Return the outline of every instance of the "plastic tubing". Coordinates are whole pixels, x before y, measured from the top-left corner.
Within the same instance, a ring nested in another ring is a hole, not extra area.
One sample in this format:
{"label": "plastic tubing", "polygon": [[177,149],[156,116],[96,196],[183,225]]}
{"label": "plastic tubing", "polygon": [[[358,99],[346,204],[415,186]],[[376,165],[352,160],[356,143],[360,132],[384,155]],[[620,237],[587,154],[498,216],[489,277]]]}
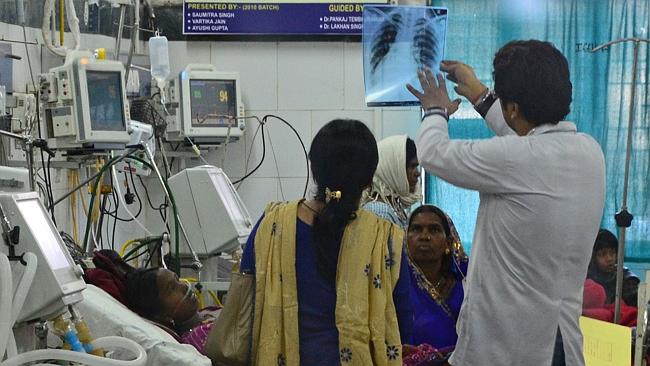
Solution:
{"label": "plastic tubing", "polygon": [[[66,56],[69,50],[65,46],[58,47],[54,46],[49,40],[51,35],[50,24],[51,22],[50,17],[55,5],[55,0],[45,0],[44,4],[43,21],[41,30],[45,45],[53,53],[60,56]],[[73,0],[65,0],[65,4],[67,9],[66,17],[74,40],[74,50],[78,50],[80,46],[80,35],[79,20],[76,14]]]}
{"label": "plastic tubing", "polygon": [[124,257],[125,252],[126,254],[126,249],[130,246],[137,242],[135,239],[130,239],[123,244],[119,252],[120,257]]}
{"label": "plastic tubing", "polygon": [[125,349],[133,353],[136,357],[132,360],[117,360],[95,356],[90,354],[63,350],[57,350],[53,349],[32,351],[21,354],[15,357],[0,363],[0,366],[16,366],[31,362],[47,360],[55,360],[73,362],[96,366],[144,366],[147,360],[147,356],[145,350],[140,345],[133,341],[122,337],[112,336],[108,336],[96,340],[93,344],[96,348],[113,349],[118,348]]}
{"label": "plastic tubing", "polygon": [[[175,250],[176,258],[180,257],[179,250],[180,252],[180,244],[179,221],[179,217],[176,204],[175,199],[171,190],[168,185],[167,181],[163,180],[164,189],[165,188],[169,194],[170,202],[172,206],[172,210],[174,215],[175,239]],[[148,168],[154,172],[154,166],[148,162],[136,156],[131,156],[131,160],[132,159],[141,163]],[[178,267],[176,272],[180,273],[180,267]]]}
{"label": "plastic tubing", "polygon": [[[16,366],[31,362],[54,359],[100,366],[142,366],[146,364],[147,356],[145,351],[140,345],[133,341],[122,337],[111,336],[98,339],[92,344],[97,348],[122,348],[134,354],[135,358],[127,361],[110,359],[82,353],[62,350],[39,350],[23,353],[0,363],[0,366]],[[0,354],[4,355],[8,339],[13,326],[14,315],[12,309],[15,306],[23,303],[27,293],[33,280],[37,263],[36,256],[32,253],[26,253],[25,258],[27,262],[27,267],[21,279],[17,293],[17,297],[12,304],[13,277],[11,267],[6,254],[0,253]]]}

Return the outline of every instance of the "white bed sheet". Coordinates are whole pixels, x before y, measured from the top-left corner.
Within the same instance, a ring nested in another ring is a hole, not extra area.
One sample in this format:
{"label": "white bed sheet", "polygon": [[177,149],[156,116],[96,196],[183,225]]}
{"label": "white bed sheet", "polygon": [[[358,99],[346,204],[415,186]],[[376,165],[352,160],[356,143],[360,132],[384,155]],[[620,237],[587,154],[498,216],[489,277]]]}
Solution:
{"label": "white bed sheet", "polygon": [[211,366],[210,359],[200,354],[193,346],[179,343],[169,334],[160,328],[144,319],[130,310],[103,290],[93,285],[88,285],[83,294],[85,299],[76,306],[86,320],[95,338],[112,335],[122,336],[130,339],[138,343],[146,350],[148,358],[147,365],[154,366],[176,365],[199,366]]}

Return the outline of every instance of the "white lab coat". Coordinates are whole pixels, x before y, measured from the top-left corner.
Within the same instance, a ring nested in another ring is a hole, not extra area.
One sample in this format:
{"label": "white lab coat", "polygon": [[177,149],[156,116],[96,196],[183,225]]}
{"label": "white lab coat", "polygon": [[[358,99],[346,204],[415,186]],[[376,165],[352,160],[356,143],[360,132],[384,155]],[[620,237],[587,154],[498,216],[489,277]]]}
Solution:
{"label": "white lab coat", "polygon": [[457,324],[458,342],[450,363],[455,366],[549,366],[551,362],[558,325],[563,335],[567,365],[583,366],[582,337],[578,323],[581,312],[583,288],[594,241],[598,231],[604,204],[605,170],[603,153],[598,143],[588,135],[576,132],[575,124],[568,122],[537,127],[526,136],[517,136],[505,123],[498,100],[489,111],[485,119],[498,136],[487,140],[450,140],[446,120],[436,114],[423,121],[416,140],[419,162],[426,171],[457,186],[478,191],[480,195],[480,203],[470,259],[464,300]]}

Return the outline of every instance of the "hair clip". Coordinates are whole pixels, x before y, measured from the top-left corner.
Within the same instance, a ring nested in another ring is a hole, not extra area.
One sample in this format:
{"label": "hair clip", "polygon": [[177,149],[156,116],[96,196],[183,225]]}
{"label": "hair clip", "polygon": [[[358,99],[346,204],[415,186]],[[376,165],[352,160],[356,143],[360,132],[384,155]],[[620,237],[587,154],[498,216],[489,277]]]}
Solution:
{"label": "hair clip", "polygon": [[325,202],[328,203],[333,199],[337,201],[340,201],[342,194],[340,190],[332,191],[328,188],[326,186],[325,191]]}

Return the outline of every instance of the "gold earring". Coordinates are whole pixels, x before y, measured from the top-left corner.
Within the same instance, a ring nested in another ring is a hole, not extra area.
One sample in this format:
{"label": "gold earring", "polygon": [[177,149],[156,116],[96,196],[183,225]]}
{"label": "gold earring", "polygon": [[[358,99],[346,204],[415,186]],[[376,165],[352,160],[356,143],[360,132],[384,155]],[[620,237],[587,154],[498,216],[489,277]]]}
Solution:
{"label": "gold earring", "polygon": [[445,249],[445,254],[448,255],[451,253],[451,250],[448,248]]}

